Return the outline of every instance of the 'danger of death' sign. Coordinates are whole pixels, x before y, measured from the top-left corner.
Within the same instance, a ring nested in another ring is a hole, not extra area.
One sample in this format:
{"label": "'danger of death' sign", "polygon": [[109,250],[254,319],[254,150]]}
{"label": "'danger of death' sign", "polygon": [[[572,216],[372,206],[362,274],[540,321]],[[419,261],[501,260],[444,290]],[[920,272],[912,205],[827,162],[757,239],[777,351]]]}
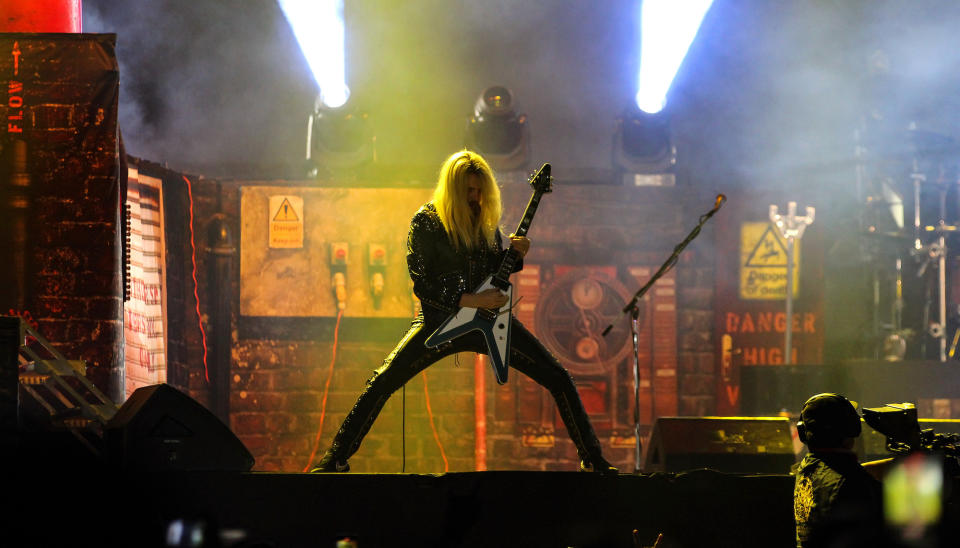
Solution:
{"label": "'danger of death' sign", "polygon": [[[744,222],[741,226],[740,251],[740,298],[750,300],[760,299],[767,300],[782,300],[786,298],[787,276],[787,251],[786,242],[775,228],[768,222]],[[793,293],[796,298],[800,269],[800,245],[794,245]]]}
{"label": "'danger of death' sign", "polygon": [[269,197],[269,248],[302,248],[304,228],[303,217],[303,197],[289,195],[275,195]]}

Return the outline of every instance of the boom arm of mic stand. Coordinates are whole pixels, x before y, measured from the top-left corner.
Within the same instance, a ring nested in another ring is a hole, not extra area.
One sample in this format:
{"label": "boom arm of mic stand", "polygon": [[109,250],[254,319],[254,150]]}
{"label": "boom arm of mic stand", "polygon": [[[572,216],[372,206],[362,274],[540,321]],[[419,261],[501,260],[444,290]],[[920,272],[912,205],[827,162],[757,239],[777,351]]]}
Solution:
{"label": "boom arm of mic stand", "polygon": [[[631,299],[623,308],[621,312],[623,316],[632,312],[638,314],[637,303],[649,290],[655,282],[673,267],[678,260],[680,254],[689,244],[694,239],[698,236],[703,225],[719,210],[720,206],[725,200],[724,195],[718,196],[716,205],[699,219],[698,224],[686,237],[686,238],[675,247],[671,255],[661,266],[657,271],[635,294]],[[606,327],[602,332],[602,336],[606,336],[612,329],[615,321]]]}

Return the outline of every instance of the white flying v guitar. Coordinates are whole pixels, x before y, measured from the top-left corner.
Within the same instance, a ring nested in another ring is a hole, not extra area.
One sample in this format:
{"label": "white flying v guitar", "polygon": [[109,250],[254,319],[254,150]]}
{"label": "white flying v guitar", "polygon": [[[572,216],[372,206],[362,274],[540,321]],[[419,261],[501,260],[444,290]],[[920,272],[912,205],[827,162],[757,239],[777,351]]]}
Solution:
{"label": "white flying v guitar", "polygon": [[[479,331],[483,334],[498,384],[505,384],[508,376],[508,365],[513,298],[513,287],[508,279],[520,255],[510,247],[505,254],[498,271],[486,279],[473,293],[479,293],[492,288],[498,289],[509,298],[499,310],[465,307],[461,308],[447,319],[425,342],[426,347],[432,348],[472,331]],[[552,191],[550,174],[551,168],[550,164],[545,164],[528,180],[534,190],[515,233],[518,236],[525,236],[541,199],[542,195]]]}

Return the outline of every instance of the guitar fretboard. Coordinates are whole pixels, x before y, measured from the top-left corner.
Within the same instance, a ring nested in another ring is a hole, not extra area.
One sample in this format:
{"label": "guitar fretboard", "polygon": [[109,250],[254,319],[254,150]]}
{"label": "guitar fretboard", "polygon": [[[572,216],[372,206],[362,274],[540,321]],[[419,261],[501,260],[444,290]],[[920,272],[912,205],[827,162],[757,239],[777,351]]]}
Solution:
{"label": "guitar fretboard", "polygon": [[[550,165],[545,163],[534,177],[535,180],[543,176],[547,178],[547,184],[534,185],[535,189],[526,207],[522,217],[515,232],[516,236],[526,236],[543,194],[549,189]],[[497,272],[493,278],[493,284],[501,289],[505,289],[509,284],[509,277],[520,257],[518,253],[511,248],[506,253]]]}
{"label": "guitar fretboard", "polygon": [[542,194],[541,192],[534,192],[529,201],[523,216],[516,230],[515,234],[519,236],[525,236],[527,233],[533,217],[538,207]]}

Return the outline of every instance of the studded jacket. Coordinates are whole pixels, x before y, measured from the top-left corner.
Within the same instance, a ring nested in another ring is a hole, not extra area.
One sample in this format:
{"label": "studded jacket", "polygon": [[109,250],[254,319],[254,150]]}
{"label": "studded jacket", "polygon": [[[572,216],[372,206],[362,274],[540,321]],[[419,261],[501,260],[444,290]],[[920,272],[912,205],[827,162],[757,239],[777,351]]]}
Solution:
{"label": "studded jacket", "polygon": [[[471,252],[465,249],[458,250],[452,245],[433,204],[429,203],[420,208],[412,219],[407,242],[407,261],[409,273],[414,286],[414,292],[423,305],[424,316],[427,321],[441,320],[458,309],[461,295],[473,291],[488,276],[497,271],[506,252],[502,246],[502,237],[498,229],[494,249],[485,244]],[[514,272],[522,270],[522,260],[518,260],[514,268]]]}

